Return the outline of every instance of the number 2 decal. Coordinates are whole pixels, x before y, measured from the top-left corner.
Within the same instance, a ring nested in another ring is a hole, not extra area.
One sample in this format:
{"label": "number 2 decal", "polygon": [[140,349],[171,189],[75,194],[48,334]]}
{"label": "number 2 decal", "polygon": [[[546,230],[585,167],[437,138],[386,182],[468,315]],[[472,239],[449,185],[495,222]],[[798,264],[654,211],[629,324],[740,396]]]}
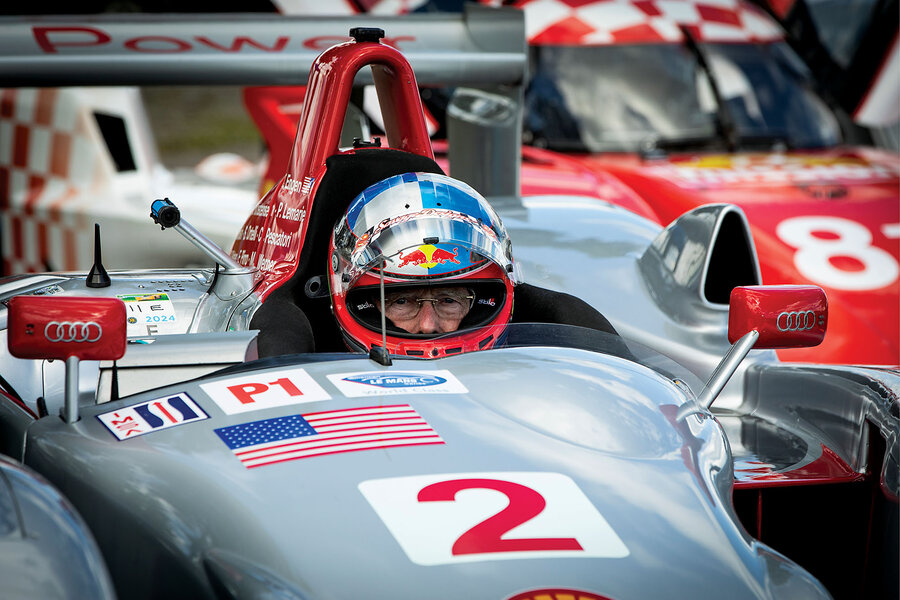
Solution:
{"label": "number 2 decal", "polygon": [[507,481],[488,479],[462,479],[432,484],[422,489],[418,495],[418,501],[454,501],[457,491],[476,488],[497,490],[509,499],[509,505],[500,512],[476,525],[461,535],[452,546],[452,555],[512,551],[551,550],[584,550],[575,538],[524,538],[502,539],[504,534],[541,513],[546,505],[544,498],[534,490],[522,485]]}
{"label": "number 2 decal", "polygon": [[464,562],[556,557],[561,558],[590,557],[619,558],[629,555],[627,547],[574,481],[561,473],[531,472],[502,472],[498,473],[462,473],[369,480],[359,484],[359,489],[409,558],[418,565],[433,565]]}

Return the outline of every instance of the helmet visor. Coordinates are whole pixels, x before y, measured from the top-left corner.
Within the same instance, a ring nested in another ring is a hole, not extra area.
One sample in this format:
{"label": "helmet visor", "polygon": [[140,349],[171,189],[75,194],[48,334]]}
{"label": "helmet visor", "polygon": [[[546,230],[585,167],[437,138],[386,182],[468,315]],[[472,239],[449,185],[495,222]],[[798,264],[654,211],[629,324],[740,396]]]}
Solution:
{"label": "helmet visor", "polygon": [[508,237],[495,215],[488,221],[455,211],[439,209],[426,209],[383,221],[361,235],[356,235],[347,225],[346,220],[342,220],[335,233],[336,250],[345,259],[343,281],[349,287],[363,274],[371,270],[379,270],[383,263],[385,276],[413,281],[450,277],[470,271],[483,265],[487,259],[496,264],[512,277],[512,252]]}

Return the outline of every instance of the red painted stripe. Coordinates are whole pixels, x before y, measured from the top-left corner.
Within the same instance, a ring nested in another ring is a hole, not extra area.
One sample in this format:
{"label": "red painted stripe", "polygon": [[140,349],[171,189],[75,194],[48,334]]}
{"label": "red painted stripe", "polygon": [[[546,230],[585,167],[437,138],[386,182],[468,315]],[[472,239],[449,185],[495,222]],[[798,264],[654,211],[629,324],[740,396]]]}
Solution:
{"label": "red painted stripe", "polygon": [[34,206],[40,198],[43,193],[46,186],[46,180],[43,176],[35,175],[31,175],[28,180],[28,188],[24,206],[25,214],[31,216],[34,214]]}
{"label": "red painted stripe", "polygon": [[655,1],[651,0],[636,0],[633,4],[635,8],[642,11],[645,15],[654,17],[663,15],[659,9]]}
{"label": "red painted stripe", "polygon": [[65,179],[68,175],[69,163],[72,145],[72,136],[64,132],[54,132],[51,139],[51,151],[50,174]]}
{"label": "red painted stripe", "polygon": [[0,167],[0,209],[4,210],[9,208],[11,195],[10,180],[10,175],[9,168],[5,167]]}
{"label": "red painted stripe", "polygon": [[[426,427],[430,429],[430,427],[422,418],[416,418],[416,421],[408,423],[399,424],[395,423],[373,424],[363,424],[358,427],[350,427],[330,428],[326,431],[318,430],[320,435],[325,433],[330,434],[351,431],[355,431],[363,429],[374,429],[391,427],[410,426]],[[380,419],[375,423],[381,423],[390,419]],[[412,420],[413,417],[407,418]],[[360,423],[354,423],[355,425]]]}
{"label": "red painted stripe", "polygon": [[368,450],[378,449],[395,448],[411,446],[427,445],[444,444],[443,440],[439,441],[424,441],[401,444],[372,448],[362,448],[347,450],[336,450],[307,456],[284,458],[279,460],[253,465],[246,465],[247,468],[255,468],[277,463],[303,459],[314,456],[323,456],[331,454],[345,453]]}
{"label": "red painted stripe", "polygon": [[77,270],[77,239],[75,231],[69,228],[65,227],[63,229],[64,257],[65,263],[64,270]]}
{"label": "red painted stripe", "polygon": [[732,9],[725,9],[701,4],[696,5],[698,13],[704,21],[709,22],[721,23],[738,27],[743,26],[737,12]]}
{"label": "red painted stripe", "polygon": [[632,43],[661,42],[664,40],[657,30],[648,24],[641,24],[616,30],[611,32],[613,40],[617,43],[623,44]]}
{"label": "red painted stripe", "polygon": [[[361,415],[327,419],[309,420],[307,421],[320,432],[324,432],[324,428],[329,428],[352,424],[358,424],[370,422],[374,423],[381,422],[412,419],[419,417],[413,412],[409,413],[402,413],[398,416],[384,417],[376,415]],[[351,420],[357,418],[361,420]]]}
{"label": "red painted stripe", "polygon": [[28,127],[20,124],[15,126],[14,131],[13,166],[22,167],[26,167],[27,165],[29,138],[30,131]]}
{"label": "red painted stripe", "polygon": [[14,215],[11,219],[12,236],[13,244],[13,257],[17,259],[24,259],[24,246],[23,239],[22,222],[20,218]]}
{"label": "red painted stripe", "polygon": [[[373,411],[390,409],[395,408],[412,408],[408,405],[405,404],[401,405],[389,405],[378,407],[365,407],[350,409],[343,409],[324,411],[303,414],[302,416],[309,422],[310,417],[315,417],[316,415],[331,414],[339,414],[343,412],[354,411],[362,411],[366,410]],[[366,414],[365,412],[360,414]]]}
{"label": "red painted stripe", "polygon": [[0,389],[0,394],[8,399],[15,405],[24,411],[28,414],[33,418],[36,419],[38,418],[37,414],[33,411],[26,405],[20,400],[16,398],[4,391]]}
{"label": "red painted stripe", "polygon": [[756,539],[762,539],[762,521],[763,513],[762,498],[762,494],[760,490],[757,490],[757,516]]}
{"label": "red painted stripe", "polygon": [[855,472],[833,451],[823,445],[822,454],[819,458],[804,466],[796,469],[775,473],[760,475],[749,474],[745,477],[736,472],[735,489],[747,489],[786,486],[809,485],[852,482],[865,480],[865,475]]}
{"label": "red painted stripe", "polygon": [[78,190],[74,187],[69,186],[66,191],[51,202],[47,208],[50,220],[54,223],[60,223],[62,220],[62,212],[61,207],[70,200],[78,195]]}
{"label": "red painted stripe", "polygon": [[53,88],[45,88],[40,90],[39,89],[37,102],[35,108],[35,114],[34,119],[37,124],[45,126],[52,126],[53,114],[58,93],[58,90]]}
{"label": "red painted stripe", "polygon": [[[388,433],[405,433],[430,432],[433,436],[437,436],[436,432],[426,425],[418,428],[402,429],[386,432],[373,432],[361,434],[355,434],[323,437],[319,435],[311,435],[304,438],[295,438],[288,442],[263,448],[235,451],[235,455],[240,456],[253,453],[259,453],[258,459],[269,455],[281,454],[288,452],[342,445],[350,443],[357,443],[374,442],[379,440],[361,440],[354,442],[347,442],[334,444],[324,443],[312,445],[316,442],[328,442],[333,440],[357,438]],[[281,448],[292,448],[278,452],[270,452]]]}
{"label": "red painted stripe", "polygon": [[4,89],[0,95],[0,118],[12,118],[14,114],[15,101],[16,97],[16,89]]}
{"label": "red painted stripe", "polygon": [[45,265],[49,263],[50,256],[49,247],[49,240],[47,224],[43,222],[38,222],[37,230],[39,253],[39,257],[42,263]]}

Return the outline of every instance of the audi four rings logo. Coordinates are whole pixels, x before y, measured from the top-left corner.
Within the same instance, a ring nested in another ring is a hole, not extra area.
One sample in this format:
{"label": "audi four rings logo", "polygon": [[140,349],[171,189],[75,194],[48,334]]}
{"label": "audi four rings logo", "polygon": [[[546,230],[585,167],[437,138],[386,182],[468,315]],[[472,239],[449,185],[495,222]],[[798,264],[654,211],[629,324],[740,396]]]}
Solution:
{"label": "audi four rings logo", "polygon": [[779,314],[776,321],[776,325],[779,331],[783,332],[792,331],[804,331],[813,329],[816,325],[816,315],[811,309],[806,311],[784,312]]}
{"label": "audi four rings logo", "polygon": [[96,342],[102,337],[102,327],[97,323],[93,321],[84,322],[80,321],[51,321],[45,326],[44,333],[45,338],[50,342]]}

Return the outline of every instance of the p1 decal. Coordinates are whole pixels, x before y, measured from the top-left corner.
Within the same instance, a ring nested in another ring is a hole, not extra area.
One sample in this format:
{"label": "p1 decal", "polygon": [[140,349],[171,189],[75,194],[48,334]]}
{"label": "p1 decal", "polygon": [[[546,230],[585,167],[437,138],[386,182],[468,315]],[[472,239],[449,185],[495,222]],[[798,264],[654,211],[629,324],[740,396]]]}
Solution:
{"label": "p1 decal", "polygon": [[216,429],[216,433],[247,468],[324,455],[384,448],[419,445],[445,444],[442,439],[410,405],[390,405],[336,410],[285,416]]}
{"label": "p1 decal", "polygon": [[612,600],[607,597],[586,591],[567,588],[545,588],[541,589],[529,590],[507,598],[506,600]]}
{"label": "p1 decal", "polygon": [[537,558],[620,558],[630,555],[627,547],[572,479],[563,474],[543,472],[500,472],[443,474],[367,480],[357,486],[412,562],[426,566],[467,562]]}
{"label": "p1 decal", "polygon": [[332,374],[327,376],[346,397],[410,394],[468,393],[467,389],[453,374],[446,370],[435,371],[379,371]]}
{"label": "p1 decal", "polygon": [[110,431],[119,440],[127,439],[194,421],[204,420],[209,417],[199,406],[195,404],[188,394],[182,392],[174,395],[159,398],[140,404],[96,416]]}
{"label": "p1 decal", "polygon": [[261,372],[200,385],[203,391],[207,393],[226,414],[237,414],[270,408],[330,399],[330,395],[302,368],[283,371]]}

